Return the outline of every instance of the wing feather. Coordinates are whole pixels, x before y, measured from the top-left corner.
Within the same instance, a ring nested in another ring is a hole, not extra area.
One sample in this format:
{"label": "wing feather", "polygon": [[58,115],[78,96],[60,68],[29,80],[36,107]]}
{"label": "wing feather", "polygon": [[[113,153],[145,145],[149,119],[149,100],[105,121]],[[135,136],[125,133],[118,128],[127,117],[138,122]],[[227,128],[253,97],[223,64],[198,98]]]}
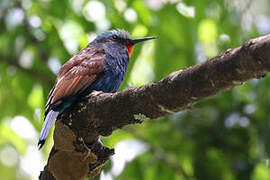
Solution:
{"label": "wing feather", "polygon": [[84,49],[74,56],[62,66],[59,72],[55,83],[48,96],[48,100],[46,106],[46,113],[49,109],[50,105],[55,104],[57,105],[63,99],[70,96],[75,95],[80,92],[86,88],[104,71],[105,61],[105,55],[104,51],[94,46],[89,45]]}

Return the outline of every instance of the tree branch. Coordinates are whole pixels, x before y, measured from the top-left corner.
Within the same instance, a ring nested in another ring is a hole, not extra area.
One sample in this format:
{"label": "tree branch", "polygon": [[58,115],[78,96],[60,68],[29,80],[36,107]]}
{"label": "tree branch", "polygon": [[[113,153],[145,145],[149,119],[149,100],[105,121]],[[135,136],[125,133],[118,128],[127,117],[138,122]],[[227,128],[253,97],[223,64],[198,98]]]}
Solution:
{"label": "tree branch", "polygon": [[[148,119],[152,119],[171,114],[175,112],[182,111],[189,108],[197,102],[215,95],[223,91],[228,90],[250,79],[264,77],[270,69],[270,35],[268,35],[248,41],[242,46],[234,49],[230,49],[216,57],[195,66],[171,73],[171,74],[158,82],[135,88],[128,89],[124,91],[116,93],[100,93],[96,92],[84,98],[78,103],[63,113],[58,119],[54,133],[54,142],[53,153],[51,153],[43,174],[49,173],[57,179],[82,179],[85,177],[91,177],[98,174],[103,165],[113,153],[113,151],[103,146],[98,140],[99,135],[108,136],[115,130],[129,124],[140,123]],[[46,179],[44,175],[40,174],[40,179]],[[86,150],[90,148],[91,152]]]}

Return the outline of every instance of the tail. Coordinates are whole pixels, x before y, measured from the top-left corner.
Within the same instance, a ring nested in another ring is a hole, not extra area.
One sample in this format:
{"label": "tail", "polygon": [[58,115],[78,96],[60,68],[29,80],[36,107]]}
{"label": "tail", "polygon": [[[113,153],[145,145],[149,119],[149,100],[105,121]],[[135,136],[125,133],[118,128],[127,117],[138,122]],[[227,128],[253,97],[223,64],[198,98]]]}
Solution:
{"label": "tail", "polygon": [[40,150],[44,144],[47,137],[50,129],[53,124],[55,121],[59,113],[60,112],[56,111],[50,110],[46,116],[45,120],[42,127],[42,131],[41,131],[38,144],[39,148]]}

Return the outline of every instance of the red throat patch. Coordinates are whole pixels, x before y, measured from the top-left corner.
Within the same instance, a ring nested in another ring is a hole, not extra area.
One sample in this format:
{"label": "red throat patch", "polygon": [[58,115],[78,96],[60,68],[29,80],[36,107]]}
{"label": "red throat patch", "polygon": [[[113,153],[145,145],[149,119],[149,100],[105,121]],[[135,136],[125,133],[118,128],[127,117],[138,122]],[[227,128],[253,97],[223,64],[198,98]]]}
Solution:
{"label": "red throat patch", "polygon": [[127,49],[129,57],[131,57],[131,55],[133,51],[133,45],[130,44],[126,44]]}

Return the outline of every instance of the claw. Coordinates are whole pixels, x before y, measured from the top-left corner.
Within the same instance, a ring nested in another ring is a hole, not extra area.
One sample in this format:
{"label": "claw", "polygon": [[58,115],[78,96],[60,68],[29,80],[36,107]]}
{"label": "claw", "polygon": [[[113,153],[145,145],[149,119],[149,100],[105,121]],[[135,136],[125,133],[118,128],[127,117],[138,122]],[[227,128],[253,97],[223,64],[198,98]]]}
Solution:
{"label": "claw", "polygon": [[92,93],[90,94],[97,96],[98,96],[103,93],[105,92],[99,91],[94,91],[96,90],[92,91]]}

